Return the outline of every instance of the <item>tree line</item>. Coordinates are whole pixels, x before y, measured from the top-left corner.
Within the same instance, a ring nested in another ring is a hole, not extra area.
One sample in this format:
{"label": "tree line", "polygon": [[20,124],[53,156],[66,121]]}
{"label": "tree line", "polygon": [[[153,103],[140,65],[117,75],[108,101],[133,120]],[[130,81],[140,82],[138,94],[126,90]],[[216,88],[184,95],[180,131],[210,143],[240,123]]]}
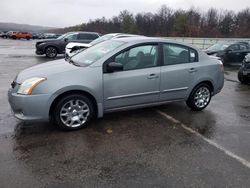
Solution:
{"label": "tree line", "polygon": [[64,33],[71,31],[95,31],[103,34],[116,32],[123,33],[139,34],[147,36],[182,37],[250,37],[250,8],[247,8],[238,12],[226,10],[220,10],[213,8],[201,13],[197,8],[191,8],[188,10],[179,9],[175,10],[164,5],[162,5],[155,14],[149,12],[133,14],[127,10],[121,11],[119,15],[108,19],[104,17],[93,20],[89,20],[87,23],[83,23],[79,25],[56,30],[54,32]]}

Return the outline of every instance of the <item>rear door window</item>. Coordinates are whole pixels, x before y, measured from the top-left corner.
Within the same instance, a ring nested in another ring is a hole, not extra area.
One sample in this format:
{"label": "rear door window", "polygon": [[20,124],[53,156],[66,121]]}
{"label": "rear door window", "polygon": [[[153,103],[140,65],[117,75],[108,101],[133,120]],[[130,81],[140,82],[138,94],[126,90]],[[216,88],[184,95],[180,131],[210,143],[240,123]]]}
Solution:
{"label": "rear door window", "polygon": [[163,44],[163,51],[164,65],[170,65],[188,63],[193,62],[197,62],[198,60],[198,55],[197,51],[188,47],[176,44]]}

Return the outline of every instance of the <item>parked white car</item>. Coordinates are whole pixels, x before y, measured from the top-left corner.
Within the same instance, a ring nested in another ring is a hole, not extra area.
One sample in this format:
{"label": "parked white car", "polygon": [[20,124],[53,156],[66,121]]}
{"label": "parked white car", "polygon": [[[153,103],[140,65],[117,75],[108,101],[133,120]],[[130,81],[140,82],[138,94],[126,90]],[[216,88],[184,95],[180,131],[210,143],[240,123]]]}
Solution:
{"label": "parked white car", "polygon": [[134,37],[139,35],[128,34],[120,33],[111,33],[109,34],[103,35],[103,36],[95,40],[90,43],[83,43],[71,42],[68,44],[67,45],[65,49],[65,57],[66,61],[68,59],[79,52],[83,50],[99,43],[108,40],[117,38]]}

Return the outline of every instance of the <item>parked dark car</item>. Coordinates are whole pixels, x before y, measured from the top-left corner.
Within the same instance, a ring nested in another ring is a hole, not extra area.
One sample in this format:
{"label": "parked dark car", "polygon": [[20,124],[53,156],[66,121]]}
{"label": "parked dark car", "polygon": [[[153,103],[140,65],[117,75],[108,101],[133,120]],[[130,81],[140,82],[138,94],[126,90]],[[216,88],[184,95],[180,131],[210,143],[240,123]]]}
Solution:
{"label": "parked dark car", "polygon": [[36,53],[37,55],[41,55],[45,54],[45,55],[50,58],[54,58],[58,55],[56,54],[64,54],[66,45],[70,42],[76,42],[89,43],[94,40],[100,36],[98,33],[92,32],[69,32],[71,33],[67,33],[61,36],[56,39],[42,40],[37,42],[36,45]]}
{"label": "parked dark car", "polygon": [[234,62],[242,62],[245,57],[250,51],[249,43],[245,42],[237,42],[231,43],[225,42],[223,42],[212,45],[204,51],[209,55],[215,56],[220,58],[223,63]]}
{"label": "parked dark car", "polygon": [[32,39],[39,39],[39,34],[37,33],[32,33]]}
{"label": "parked dark car", "polygon": [[245,59],[244,59],[240,68],[238,72],[238,78],[241,83],[246,84],[250,83],[250,53],[247,55],[246,55]]}

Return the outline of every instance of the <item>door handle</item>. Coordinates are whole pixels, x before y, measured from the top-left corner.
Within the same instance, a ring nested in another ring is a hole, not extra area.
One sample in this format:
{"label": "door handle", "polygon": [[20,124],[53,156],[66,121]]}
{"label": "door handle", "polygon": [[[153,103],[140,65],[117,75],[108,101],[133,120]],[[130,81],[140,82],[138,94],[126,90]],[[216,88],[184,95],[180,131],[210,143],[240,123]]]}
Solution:
{"label": "door handle", "polygon": [[189,71],[189,73],[197,72],[197,69],[193,68],[190,68]]}
{"label": "door handle", "polygon": [[151,75],[147,76],[148,79],[153,79],[158,78],[160,77],[156,74],[149,74]]}

